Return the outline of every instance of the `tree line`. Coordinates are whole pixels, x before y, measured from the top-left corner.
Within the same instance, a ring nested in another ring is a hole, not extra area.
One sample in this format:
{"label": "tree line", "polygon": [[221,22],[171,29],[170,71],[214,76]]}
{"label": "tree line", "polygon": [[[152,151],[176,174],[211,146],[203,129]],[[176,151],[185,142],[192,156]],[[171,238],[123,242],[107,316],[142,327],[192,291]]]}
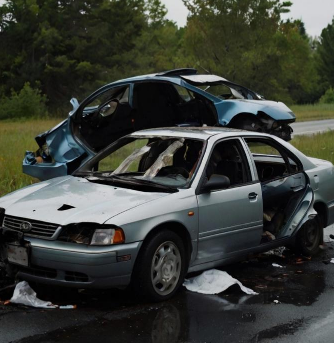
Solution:
{"label": "tree line", "polygon": [[68,101],[72,96],[82,100],[95,89],[107,83],[126,77],[184,67],[194,67],[202,73],[210,72],[246,86],[267,98],[292,103],[315,103],[334,86],[334,20],[324,29],[318,39],[309,37],[301,20],[282,20],[281,14],[287,12],[292,5],[291,1],[269,0],[182,0],[190,12],[185,27],[178,28],[176,23],[166,19],[167,10],[159,0],[6,0],[0,9],[0,118],[4,118],[14,111],[17,103],[35,107],[36,98],[40,103],[40,110],[46,105],[50,113],[56,113],[57,109],[67,108]]}

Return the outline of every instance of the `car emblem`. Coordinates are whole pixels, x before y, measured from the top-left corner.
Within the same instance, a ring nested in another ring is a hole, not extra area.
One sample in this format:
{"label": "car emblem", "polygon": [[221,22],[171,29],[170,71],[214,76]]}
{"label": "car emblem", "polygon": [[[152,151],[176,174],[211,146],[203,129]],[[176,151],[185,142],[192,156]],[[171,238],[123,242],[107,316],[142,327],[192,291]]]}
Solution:
{"label": "car emblem", "polygon": [[29,222],[23,222],[20,224],[20,228],[22,232],[29,232],[32,228],[32,224]]}

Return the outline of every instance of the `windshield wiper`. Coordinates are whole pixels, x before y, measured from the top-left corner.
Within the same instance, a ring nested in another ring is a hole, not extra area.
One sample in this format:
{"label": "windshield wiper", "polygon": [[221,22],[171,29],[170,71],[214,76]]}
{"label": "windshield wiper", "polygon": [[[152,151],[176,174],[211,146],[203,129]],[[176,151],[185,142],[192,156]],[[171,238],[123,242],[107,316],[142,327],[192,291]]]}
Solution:
{"label": "windshield wiper", "polygon": [[151,186],[157,188],[165,189],[170,191],[173,192],[178,192],[178,189],[174,187],[161,184],[155,182],[150,180],[144,179],[139,179],[132,177],[128,178],[126,178],[136,183]]}
{"label": "windshield wiper", "polygon": [[112,184],[118,183],[122,183],[126,185],[144,186],[148,186],[153,188],[157,188],[171,193],[178,192],[178,189],[169,186],[156,183],[152,181],[133,178],[123,177],[115,175],[105,176],[98,176],[93,175],[85,177],[88,181],[97,183]]}

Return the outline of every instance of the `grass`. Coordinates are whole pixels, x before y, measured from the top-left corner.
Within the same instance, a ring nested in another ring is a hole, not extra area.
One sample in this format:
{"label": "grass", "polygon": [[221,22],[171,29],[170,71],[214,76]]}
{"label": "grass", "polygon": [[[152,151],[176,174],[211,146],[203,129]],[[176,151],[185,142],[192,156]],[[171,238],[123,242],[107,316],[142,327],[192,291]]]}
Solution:
{"label": "grass", "polygon": [[[0,121],[0,197],[10,192],[38,181],[22,173],[22,162],[25,150],[37,151],[37,145],[34,139],[36,135],[49,129],[56,125],[61,120],[57,119],[40,119],[38,120],[16,121],[17,122],[5,121]],[[308,156],[315,157],[331,161],[334,165],[334,132],[330,131],[325,133],[317,134],[313,136],[298,136],[291,141],[294,146]]]}
{"label": "grass", "polygon": [[321,133],[309,136],[296,136],[290,143],[295,146],[298,150],[302,151],[306,156],[314,157],[330,161],[334,164],[334,131],[327,131],[329,132]]}
{"label": "grass", "polygon": [[334,119],[334,104],[317,104],[313,105],[296,105],[290,106],[291,110],[296,114],[296,120],[297,122],[308,121],[319,120],[330,119]]}
{"label": "grass", "polygon": [[22,173],[22,161],[26,150],[36,151],[38,147],[34,139],[36,135],[49,129],[56,125],[61,120],[57,119],[39,119],[41,120],[11,121],[0,121],[0,196],[4,195],[9,192],[13,191],[22,187],[38,181]]}

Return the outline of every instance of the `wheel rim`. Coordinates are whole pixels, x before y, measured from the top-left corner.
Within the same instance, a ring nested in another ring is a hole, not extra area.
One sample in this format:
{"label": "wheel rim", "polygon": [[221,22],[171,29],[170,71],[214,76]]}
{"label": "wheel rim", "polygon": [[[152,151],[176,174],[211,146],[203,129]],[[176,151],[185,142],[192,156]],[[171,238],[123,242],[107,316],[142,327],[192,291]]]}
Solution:
{"label": "wheel rim", "polygon": [[156,292],[161,295],[168,295],[174,290],[178,283],[180,277],[181,269],[181,257],[180,252],[177,246],[171,241],[168,241],[161,244],[156,250],[153,256],[151,268],[151,279],[153,287]]}

